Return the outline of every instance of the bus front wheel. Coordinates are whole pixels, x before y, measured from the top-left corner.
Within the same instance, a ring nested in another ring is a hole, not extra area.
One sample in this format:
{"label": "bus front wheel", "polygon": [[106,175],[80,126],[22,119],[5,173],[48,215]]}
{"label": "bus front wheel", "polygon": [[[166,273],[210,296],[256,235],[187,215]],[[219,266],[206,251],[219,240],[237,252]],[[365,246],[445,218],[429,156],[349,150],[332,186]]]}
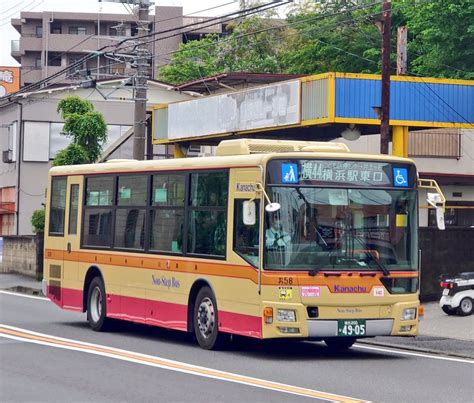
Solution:
{"label": "bus front wheel", "polygon": [[106,300],[105,287],[103,281],[101,277],[95,277],[92,281],[90,285],[88,290],[87,305],[87,319],[91,328],[95,331],[102,331],[106,330],[108,323],[106,315]]}
{"label": "bus front wheel", "polygon": [[196,338],[201,348],[209,350],[215,349],[219,346],[221,337],[220,337],[218,329],[218,313],[216,301],[213,293],[209,287],[202,287],[198,293],[195,301],[193,318],[194,322],[194,330]]}
{"label": "bus front wheel", "polygon": [[356,339],[351,337],[340,337],[336,338],[329,338],[324,340],[328,348],[335,351],[339,351],[349,349],[355,343]]}

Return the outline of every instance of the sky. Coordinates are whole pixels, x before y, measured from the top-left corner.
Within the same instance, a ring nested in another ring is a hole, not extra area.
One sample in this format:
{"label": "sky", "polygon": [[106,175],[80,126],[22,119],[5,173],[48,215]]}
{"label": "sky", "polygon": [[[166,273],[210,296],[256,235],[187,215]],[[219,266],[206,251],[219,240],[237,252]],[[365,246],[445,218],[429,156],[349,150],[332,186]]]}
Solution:
{"label": "sky", "polygon": [[[19,34],[10,24],[11,18],[19,18],[21,11],[58,11],[91,12],[124,13],[126,10],[123,5],[104,1],[100,3],[96,0],[0,0],[0,66],[18,66],[18,63],[10,56],[11,48],[11,40],[19,39]],[[155,5],[160,6],[182,6],[185,15],[206,15],[210,16],[219,15],[238,10],[239,2],[235,0],[155,0]],[[223,5],[228,5],[220,7],[208,11],[198,12],[206,9]]]}

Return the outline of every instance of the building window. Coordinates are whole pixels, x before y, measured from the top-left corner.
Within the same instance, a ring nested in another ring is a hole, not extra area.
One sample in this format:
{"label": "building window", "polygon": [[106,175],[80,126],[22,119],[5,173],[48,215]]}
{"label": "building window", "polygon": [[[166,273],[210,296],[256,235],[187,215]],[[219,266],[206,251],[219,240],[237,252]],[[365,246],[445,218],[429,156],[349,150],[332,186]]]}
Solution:
{"label": "building window", "polygon": [[66,207],[66,194],[67,178],[52,178],[50,208],[49,235],[63,235],[64,233],[65,205]]}
{"label": "building window", "polygon": [[41,57],[36,57],[35,59],[35,63],[34,67],[39,68],[43,67],[42,66]]}
{"label": "building window", "polygon": [[23,127],[24,131],[23,136],[24,136],[23,159],[24,161],[35,162],[49,162],[49,136],[50,124],[47,122],[24,121]]}
{"label": "building window", "polygon": [[35,35],[38,38],[42,38],[43,34],[43,27],[41,26],[36,26]]}
{"label": "building window", "polygon": [[81,26],[73,26],[69,27],[69,34],[76,35],[86,35],[87,32],[85,27]]}
{"label": "building window", "polygon": [[52,34],[62,34],[62,29],[60,24],[52,24],[50,28],[51,35]]}
{"label": "building window", "polygon": [[49,52],[48,55],[48,66],[61,66],[62,56],[62,54],[61,53]]}

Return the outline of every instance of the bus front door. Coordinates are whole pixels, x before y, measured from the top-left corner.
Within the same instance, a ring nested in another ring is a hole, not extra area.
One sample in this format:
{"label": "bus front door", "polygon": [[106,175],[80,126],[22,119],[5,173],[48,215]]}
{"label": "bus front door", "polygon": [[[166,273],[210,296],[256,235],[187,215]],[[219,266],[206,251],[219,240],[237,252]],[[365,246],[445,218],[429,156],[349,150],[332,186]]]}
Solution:
{"label": "bus front door", "polygon": [[80,176],[69,176],[67,182],[66,212],[64,234],[63,269],[62,304],[64,308],[82,311],[83,305],[82,288],[83,290],[83,276],[79,275],[78,271],[80,264],[80,225],[82,214],[82,201],[83,178]]}

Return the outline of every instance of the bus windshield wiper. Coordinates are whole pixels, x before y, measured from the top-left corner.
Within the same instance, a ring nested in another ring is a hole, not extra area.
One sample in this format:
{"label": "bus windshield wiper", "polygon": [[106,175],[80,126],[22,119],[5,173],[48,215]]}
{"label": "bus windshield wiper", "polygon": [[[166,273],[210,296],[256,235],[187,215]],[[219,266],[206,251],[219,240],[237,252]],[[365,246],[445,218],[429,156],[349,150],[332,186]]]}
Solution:
{"label": "bus windshield wiper", "polygon": [[377,259],[368,248],[368,246],[366,242],[362,239],[360,237],[354,236],[354,239],[358,241],[361,245],[363,249],[362,251],[369,260],[375,262],[378,267],[386,277],[390,275],[390,271],[386,268],[384,264]]}
{"label": "bus windshield wiper", "polygon": [[370,259],[368,260],[374,261],[385,276],[389,276],[390,275],[390,271],[369,251],[365,250],[364,252],[367,257]]}

